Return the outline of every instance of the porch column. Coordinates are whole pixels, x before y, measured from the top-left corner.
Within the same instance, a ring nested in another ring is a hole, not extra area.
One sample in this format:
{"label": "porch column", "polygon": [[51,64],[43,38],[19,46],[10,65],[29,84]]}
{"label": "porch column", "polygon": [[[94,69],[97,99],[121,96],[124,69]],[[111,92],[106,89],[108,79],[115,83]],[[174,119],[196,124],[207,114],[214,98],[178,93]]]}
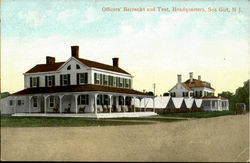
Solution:
{"label": "porch column", "polygon": [[153,112],[155,112],[155,97],[153,97]]}
{"label": "porch column", "polygon": [[16,113],[17,101],[17,97],[14,97],[15,106],[14,107],[14,113]]}
{"label": "porch column", "polygon": [[124,113],[126,109],[125,106],[125,102],[126,96],[123,96],[124,102],[123,100],[123,105]]}
{"label": "porch column", "polygon": [[210,100],[210,109],[213,110],[212,107],[212,100]]}
{"label": "porch column", "polygon": [[[29,106],[28,104],[29,113],[31,113],[31,104],[32,96],[29,96]],[[40,110],[41,110],[41,109],[40,108]]]}
{"label": "porch column", "polygon": [[139,98],[140,102],[140,113],[141,111],[141,100],[143,99]]}
{"label": "porch column", "polygon": [[44,112],[46,115],[46,106],[47,108],[46,104],[46,100],[48,96],[49,95],[44,95]]}
{"label": "porch column", "polygon": [[62,99],[64,95],[59,95],[59,104],[60,102],[59,106],[60,114],[62,113]]}
{"label": "porch column", "polygon": [[136,99],[134,95],[133,99],[134,97],[134,113],[135,111],[135,101]]}
{"label": "porch column", "polygon": [[144,112],[146,112],[146,106],[145,97],[143,98],[144,100]]}
{"label": "porch column", "polygon": [[97,113],[97,105],[96,107],[97,101],[97,94],[94,94],[94,111],[96,115]]}
{"label": "porch column", "polygon": [[110,108],[109,112],[111,113],[112,107],[112,95],[107,95],[109,96]]}
{"label": "porch column", "polygon": [[77,99],[78,95],[74,95],[75,99],[75,109],[76,115],[78,112],[77,103]]}

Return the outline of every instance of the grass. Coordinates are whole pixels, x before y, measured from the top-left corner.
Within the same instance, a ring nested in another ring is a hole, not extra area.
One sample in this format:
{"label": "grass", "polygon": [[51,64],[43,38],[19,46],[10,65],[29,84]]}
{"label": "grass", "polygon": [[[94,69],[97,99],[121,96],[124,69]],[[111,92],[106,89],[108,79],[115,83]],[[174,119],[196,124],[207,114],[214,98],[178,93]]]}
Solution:
{"label": "grass", "polygon": [[115,119],[124,120],[129,120],[144,121],[149,121],[164,122],[174,122],[183,120],[187,120],[185,119],[176,119],[164,117],[157,116],[153,116],[151,117],[140,117],[136,118],[138,117],[134,118],[133,117],[131,118],[117,118]]}
{"label": "grass", "polygon": [[207,118],[216,117],[228,115],[234,115],[234,112],[232,111],[216,111],[212,112],[199,112],[183,113],[172,113],[164,114],[160,114],[161,116],[170,117],[177,117],[192,118]]}
{"label": "grass", "polygon": [[117,121],[105,119],[101,119],[73,118],[64,118],[56,117],[58,118],[50,117],[17,117],[5,116],[1,116],[1,127],[76,127],[95,126],[110,126],[129,125],[136,125],[149,124],[153,124],[153,122],[141,122],[121,121]]}

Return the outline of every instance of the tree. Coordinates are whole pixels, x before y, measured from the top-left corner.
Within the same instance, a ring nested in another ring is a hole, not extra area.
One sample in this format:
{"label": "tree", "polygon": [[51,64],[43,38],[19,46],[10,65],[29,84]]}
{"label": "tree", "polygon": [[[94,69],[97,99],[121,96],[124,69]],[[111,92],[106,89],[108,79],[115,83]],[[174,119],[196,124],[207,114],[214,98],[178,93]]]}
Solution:
{"label": "tree", "polygon": [[151,91],[147,92],[145,92],[147,95],[154,96],[154,93]]}
{"label": "tree", "polygon": [[1,94],[1,99],[6,97],[10,95],[10,93],[8,92],[4,92],[2,93]]}
{"label": "tree", "polygon": [[245,81],[243,87],[240,87],[236,89],[235,94],[232,93],[228,91],[220,93],[217,95],[219,96],[227,98],[229,101],[229,109],[231,110],[235,110],[236,103],[242,103],[246,104],[246,108],[248,112],[249,110],[249,84],[250,80],[246,80],[248,81]]}
{"label": "tree", "polygon": [[169,94],[170,93],[166,92],[162,95],[165,96],[169,96]]}
{"label": "tree", "polygon": [[249,84],[250,80],[246,80],[248,81],[245,81],[243,87],[239,87],[236,91],[235,96],[235,103],[244,103],[246,104],[246,108],[248,112],[249,110]]}

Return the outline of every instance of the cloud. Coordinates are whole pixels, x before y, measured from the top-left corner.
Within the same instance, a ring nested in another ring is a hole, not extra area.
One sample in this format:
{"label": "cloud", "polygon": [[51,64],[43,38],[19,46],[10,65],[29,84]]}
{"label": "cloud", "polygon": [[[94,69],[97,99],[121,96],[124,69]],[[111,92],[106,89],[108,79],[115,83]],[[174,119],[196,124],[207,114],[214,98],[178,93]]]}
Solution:
{"label": "cloud", "polygon": [[80,12],[78,10],[74,9],[70,10],[66,10],[59,13],[57,17],[57,21],[62,22],[69,21],[69,20],[77,18],[80,14]]}
{"label": "cloud", "polygon": [[21,11],[17,13],[17,17],[25,21],[25,23],[29,25],[31,27],[35,28],[41,25],[42,25],[52,12],[48,10],[49,11],[44,11],[42,14],[37,11],[26,11],[28,12]]}
{"label": "cloud", "polygon": [[97,12],[95,8],[89,7],[89,9],[88,7],[84,13],[83,13],[76,9],[72,9],[63,11],[58,14],[57,17],[57,21],[61,23],[70,22],[74,21],[79,20],[80,24],[85,24],[93,22],[97,20],[101,17]]}
{"label": "cloud", "polygon": [[[59,35],[38,39],[25,41],[19,40],[12,40],[3,42],[2,47],[2,61],[3,79],[16,76],[22,80],[21,74],[36,64],[45,63],[45,56],[55,56],[57,61],[66,61],[70,56],[70,46],[75,45],[80,45],[80,57],[112,65],[112,57],[120,57],[120,66],[135,76],[135,88],[141,90],[143,89],[150,90],[153,82],[157,82],[157,91],[162,93],[172,87],[176,82],[176,73],[188,74],[191,71],[202,76],[203,80],[209,79],[208,81],[214,80],[215,88],[220,90],[233,90],[237,82],[242,82],[247,75],[248,65],[248,44],[247,40],[236,40],[219,37],[215,39],[209,39],[209,34],[217,35],[222,30],[212,29],[213,24],[207,23],[208,19],[201,18],[199,19],[193,19],[189,14],[178,15],[174,14],[168,15],[161,15],[153,25],[149,20],[145,21],[142,27],[138,28],[137,24],[129,20],[124,20],[120,25],[120,30],[119,34],[111,37],[99,38],[82,38],[74,39],[65,36]],[[83,16],[83,23],[92,22],[100,18],[97,12],[89,8]],[[20,90],[23,86],[22,81],[18,86],[14,82],[10,85],[9,80],[2,80],[3,88],[9,88],[12,84],[11,90]],[[65,10],[61,15],[60,21],[65,21],[75,14]],[[238,28],[237,24],[232,25],[234,18],[229,17],[223,22],[230,24],[230,30]],[[222,75],[229,81],[230,86],[225,84],[225,80],[220,79]],[[16,68],[21,62],[23,65]],[[8,75],[10,70],[13,75]],[[13,70],[8,69],[13,66]],[[214,22],[210,19],[209,22]]]}
{"label": "cloud", "polygon": [[84,24],[93,22],[101,18],[101,17],[98,13],[95,8],[90,7],[85,11],[84,16],[82,19],[81,24]]}

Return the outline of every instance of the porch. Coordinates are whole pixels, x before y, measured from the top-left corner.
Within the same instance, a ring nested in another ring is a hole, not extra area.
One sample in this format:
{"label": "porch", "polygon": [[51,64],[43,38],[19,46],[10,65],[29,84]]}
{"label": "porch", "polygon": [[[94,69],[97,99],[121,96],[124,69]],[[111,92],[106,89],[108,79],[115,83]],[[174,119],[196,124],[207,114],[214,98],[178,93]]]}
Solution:
{"label": "porch", "polygon": [[94,118],[114,118],[131,117],[138,117],[153,116],[158,114],[154,112],[126,112],[124,113],[101,113],[95,114],[91,113],[79,114],[66,114],[48,113],[47,114],[41,113],[16,113],[12,114],[12,116],[19,117],[71,117]]}
{"label": "porch", "polygon": [[[19,115],[24,116],[22,115],[32,114],[29,116],[40,116],[44,115],[48,116],[65,117],[82,117],[99,117],[92,114],[101,114],[101,117],[106,117],[104,113],[108,113],[107,117],[124,117],[120,115],[126,113],[147,112],[144,99],[144,107],[142,104],[144,98],[149,97],[144,95],[126,94],[122,93],[100,92],[65,92],[63,93],[39,94],[34,94],[26,96],[18,96],[14,97],[15,103],[16,105],[13,107],[15,108],[14,112],[19,114],[13,114],[14,116]],[[26,109],[22,110],[18,109],[17,100],[18,102],[21,98],[25,97],[25,103]],[[148,115],[148,113],[140,113],[139,115],[133,114],[123,115],[126,117],[134,117]],[[139,101],[139,105],[135,106],[135,101]],[[113,116],[109,115],[111,113],[118,113]],[[154,98],[153,96],[149,98],[154,102]]]}

